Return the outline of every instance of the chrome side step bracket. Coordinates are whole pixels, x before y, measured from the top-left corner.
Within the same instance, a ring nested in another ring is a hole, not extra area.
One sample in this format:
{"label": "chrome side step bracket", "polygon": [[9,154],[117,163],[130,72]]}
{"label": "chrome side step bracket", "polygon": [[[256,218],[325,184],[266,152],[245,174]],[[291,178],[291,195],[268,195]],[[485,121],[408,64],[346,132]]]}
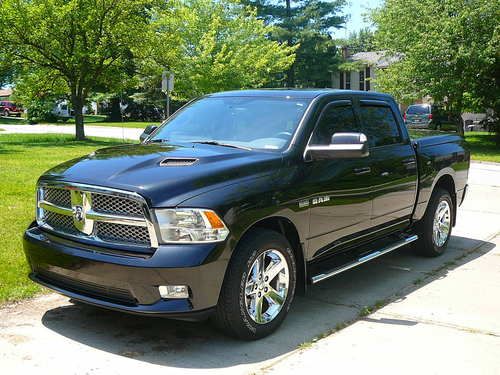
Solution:
{"label": "chrome side step bracket", "polygon": [[340,267],[331,270],[325,273],[322,273],[312,277],[311,280],[314,285],[319,282],[334,276],[342,272],[346,271],[359,265],[395,250],[419,239],[417,235],[412,235],[383,248],[368,254],[354,261]]}

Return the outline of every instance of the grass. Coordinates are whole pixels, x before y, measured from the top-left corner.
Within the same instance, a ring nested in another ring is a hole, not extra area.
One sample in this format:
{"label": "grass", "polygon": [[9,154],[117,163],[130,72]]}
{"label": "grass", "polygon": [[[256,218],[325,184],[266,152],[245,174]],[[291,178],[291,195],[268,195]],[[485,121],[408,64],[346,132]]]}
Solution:
{"label": "grass", "polygon": [[465,138],[470,148],[472,157],[473,160],[482,161],[495,162],[500,163],[500,146],[496,146],[494,135],[492,135],[487,132],[468,132],[465,134]]}
{"label": "grass", "polygon": [[21,117],[10,117],[0,116],[0,124],[13,125],[24,125],[28,124],[28,122],[25,118]]}
{"label": "grass", "polygon": [[[500,147],[496,145],[495,139],[495,135],[487,132],[465,132],[465,139],[470,149],[472,160],[479,161],[495,162],[500,163]],[[416,139],[427,136],[447,134],[442,132],[432,130],[428,131],[409,129],[410,136],[414,139]]]}
{"label": "grass", "polygon": [[32,296],[39,291],[38,287],[27,278],[28,269],[22,248],[22,233],[34,218],[35,200],[35,186],[37,178],[46,170],[64,161],[87,154],[99,148],[119,144],[116,139],[94,138],[82,142],[76,141],[69,135],[62,135],[0,134],[0,265],[0,302],[13,301]]}

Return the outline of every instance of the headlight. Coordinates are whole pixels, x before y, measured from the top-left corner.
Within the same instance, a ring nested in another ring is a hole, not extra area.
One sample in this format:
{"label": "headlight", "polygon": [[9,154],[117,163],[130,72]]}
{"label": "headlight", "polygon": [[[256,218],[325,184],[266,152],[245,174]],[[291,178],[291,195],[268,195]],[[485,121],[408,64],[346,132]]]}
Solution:
{"label": "headlight", "polygon": [[156,209],[155,213],[159,226],[162,242],[216,242],[225,240],[229,232],[226,226],[214,211],[203,209]]}

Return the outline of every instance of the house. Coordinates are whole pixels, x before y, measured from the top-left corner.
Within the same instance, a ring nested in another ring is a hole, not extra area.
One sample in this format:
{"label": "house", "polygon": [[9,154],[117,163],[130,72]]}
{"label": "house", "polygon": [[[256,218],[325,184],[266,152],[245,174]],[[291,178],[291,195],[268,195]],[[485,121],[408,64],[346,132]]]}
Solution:
{"label": "house", "polygon": [[333,88],[340,89],[371,91],[376,91],[376,84],[375,80],[378,72],[383,69],[387,68],[391,64],[399,60],[401,56],[389,56],[385,51],[364,52],[360,52],[350,55],[347,48],[345,46],[342,51],[343,56],[347,63],[345,68],[335,73],[332,80]]}
{"label": "house", "polygon": [[0,89],[0,100],[9,100],[13,92],[14,91],[10,88],[2,88],[4,89]]}

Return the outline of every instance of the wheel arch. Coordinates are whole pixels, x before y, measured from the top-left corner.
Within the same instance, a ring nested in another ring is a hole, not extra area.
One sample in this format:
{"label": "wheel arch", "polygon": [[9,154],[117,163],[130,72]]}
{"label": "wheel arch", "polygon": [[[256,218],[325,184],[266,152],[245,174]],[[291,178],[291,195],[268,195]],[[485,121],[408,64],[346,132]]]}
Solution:
{"label": "wheel arch", "polygon": [[297,285],[296,289],[298,293],[303,294],[305,293],[307,287],[306,276],[306,267],[304,251],[297,228],[291,220],[282,216],[270,216],[262,219],[254,223],[246,229],[238,241],[236,248],[239,243],[244,240],[249,231],[261,228],[275,231],[283,235],[287,239],[291,246],[295,257],[297,269]]}
{"label": "wheel arch", "polygon": [[457,201],[456,186],[455,181],[452,175],[447,173],[440,176],[436,181],[433,187],[432,191],[431,196],[438,190],[436,189],[442,189],[447,191],[450,195],[452,199],[453,206],[452,219],[452,225],[455,226],[456,220],[457,205]]}

